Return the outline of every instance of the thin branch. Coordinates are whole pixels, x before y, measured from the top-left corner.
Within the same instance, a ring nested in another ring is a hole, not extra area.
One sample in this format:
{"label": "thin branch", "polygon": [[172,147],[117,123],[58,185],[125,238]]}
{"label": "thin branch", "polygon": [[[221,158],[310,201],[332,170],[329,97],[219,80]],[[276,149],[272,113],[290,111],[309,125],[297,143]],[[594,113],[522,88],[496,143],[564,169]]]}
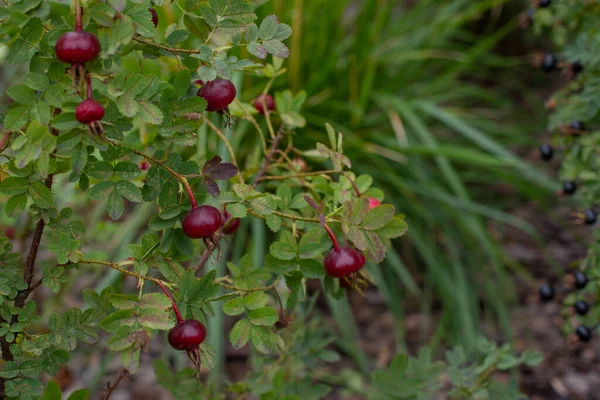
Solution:
{"label": "thin branch", "polygon": [[206,249],[204,250],[198,263],[194,269],[197,274],[204,266],[210,257],[212,253],[217,247],[217,243],[222,239],[223,235],[218,233],[217,235],[216,233],[214,240],[207,243]]}
{"label": "thin branch", "polygon": [[306,177],[310,176],[327,175],[339,173],[341,172],[338,170],[325,170],[323,171],[317,171],[295,174],[290,175],[274,176],[267,176],[260,179],[261,181],[270,180],[285,180],[289,179]]}
{"label": "thin branch", "polygon": [[126,368],[122,368],[117,374],[114,379],[114,381],[111,385],[110,381],[107,385],[106,389],[101,398],[101,400],[108,400],[120,382],[125,376],[129,375],[129,372]]}
{"label": "thin branch", "polygon": [[270,149],[266,156],[262,166],[255,179],[253,186],[256,187],[263,178],[272,160],[276,153],[279,142],[283,136],[284,130],[285,125],[282,123],[276,135],[274,136],[272,144]]}
{"label": "thin branch", "polygon": [[147,39],[143,39],[138,36],[133,39],[133,40],[138,42],[144,44],[158,48],[175,54],[179,53],[188,54],[200,54],[200,50],[192,49],[183,49],[171,47],[159,44]]}
{"label": "thin branch", "polygon": [[136,278],[153,282],[161,286],[163,285],[171,287],[171,284],[165,281],[155,278],[144,275],[122,268],[122,266],[133,265],[134,261],[129,259],[116,263],[100,260],[88,260],[84,259],[78,261],[77,264],[94,264],[103,265],[119,271],[124,274],[132,276]]}

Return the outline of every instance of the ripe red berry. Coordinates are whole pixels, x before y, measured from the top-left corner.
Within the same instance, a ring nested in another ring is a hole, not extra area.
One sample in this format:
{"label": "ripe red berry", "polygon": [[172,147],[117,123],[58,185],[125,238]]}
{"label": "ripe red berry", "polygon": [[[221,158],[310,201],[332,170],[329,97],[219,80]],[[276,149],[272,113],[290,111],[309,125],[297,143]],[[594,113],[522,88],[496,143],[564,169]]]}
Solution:
{"label": "ripe red berry", "polygon": [[76,109],[75,113],[76,119],[80,122],[84,124],[90,124],[94,122],[102,120],[105,114],[104,108],[101,104],[90,98],[88,98],[79,104]]}
{"label": "ripe red berry", "polygon": [[203,98],[207,101],[207,111],[220,111],[226,109],[234,100],[236,96],[236,89],[232,82],[225,79],[220,78],[206,83],[200,88],[197,95]]}
{"label": "ripe red berry", "polygon": [[209,205],[202,205],[195,208],[186,214],[182,222],[182,226],[184,234],[193,239],[207,238],[212,237],[217,230],[221,227],[222,221],[221,214],[217,208]]}
{"label": "ripe red berry", "polygon": [[240,225],[241,220],[238,218],[232,218],[228,211],[225,210],[223,214],[223,232],[228,235],[236,232]]}
{"label": "ripe red berry", "polygon": [[368,204],[369,210],[370,210],[380,205],[381,205],[381,201],[375,198],[368,198],[368,200],[369,206]]}
{"label": "ripe red berry", "polygon": [[325,270],[327,274],[335,278],[341,278],[359,270],[364,266],[366,260],[364,255],[353,247],[345,246],[338,249],[331,249],[325,258],[324,263]]}
{"label": "ripe red berry", "polygon": [[150,14],[151,12],[152,20],[152,21],[155,27],[156,28],[158,24],[158,15],[155,9],[153,8],[149,8]]}
{"label": "ripe red berry", "polygon": [[255,108],[259,113],[264,114],[265,114],[265,111],[263,103],[266,105],[266,110],[270,112],[275,110],[275,102],[272,96],[265,94],[266,95],[261,95],[254,100],[253,104]]}
{"label": "ripe red berry", "polygon": [[147,160],[143,160],[139,165],[140,170],[145,171],[146,171],[150,168],[150,164]]}
{"label": "ripe red berry", "polygon": [[57,58],[65,63],[76,64],[83,64],[94,60],[99,54],[101,50],[101,46],[96,36],[91,33],[83,31],[72,31],[64,34],[58,39],[55,46],[55,50]]}
{"label": "ripe red berry", "polygon": [[15,237],[15,231],[14,227],[10,226],[5,229],[5,235],[9,240],[13,240]]}
{"label": "ripe red berry", "polygon": [[206,336],[206,329],[202,323],[196,320],[189,319],[182,322],[171,329],[168,334],[168,339],[169,343],[174,349],[181,350],[193,350],[199,347],[199,346],[204,340]]}

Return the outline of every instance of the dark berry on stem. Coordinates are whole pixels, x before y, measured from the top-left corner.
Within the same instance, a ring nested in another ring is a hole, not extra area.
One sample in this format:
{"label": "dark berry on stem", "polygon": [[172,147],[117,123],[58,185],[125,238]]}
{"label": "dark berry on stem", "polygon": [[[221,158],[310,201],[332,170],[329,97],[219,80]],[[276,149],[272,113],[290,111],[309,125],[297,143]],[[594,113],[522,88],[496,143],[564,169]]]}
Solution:
{"label": "dark berry on stem", "polygon": [[228,235],[236,232],[240,225],[241,221],[239,218],[232,218],[228,211],[224,211],[223,216],[223,232]]}
{"label": "dark berry on stem", "polygon": [[194,239],[207,238],[212,237],[217,230],[221,227],[222,217],[218,209],[209,205],[202,205],[195,208],[186,214],[182,222],[182,228],[185,235]]}
{"label": "dark berry on stem", "polygon": [[539,7],[543,8],[547,7],[551,5],[551,0],[539,0]]}
{"label": "dark berry on stem", "polygon": [[65,63],[76,64],[84,64],[94,60],[99,54],[101,50],[101,46],[96,36],[88,32],[82,31],[72,31],[64,34],[58,39],[55,46],[55,50],[57,58]]}
{"label": "dark berry on stem", "polygon": [[577,271],[573,273],[574,283],[574,287],[579,290],[584,288],[587,286],[588,280],[586,274],[581,271]]}
{"label": "dark berry on stem", "polygon": [[207,111],[220,111],[226,109],[234,100],[236,96],[236,89],[232,82],[226,79],[218,78],[218,79],[208,82],[200,88],[197,95],[203,98],[207,101]]}
{"label": "dark berry on stem", "polygon": [[149,8],[150,14],[151,12],[152,20],[153,24],[155,27],[156,28],[158,24],[158,15],[155,9],[153,8]]}
{"label": "dark berry on stem", "polygon": [[584,220],[585,224],[590,225],[592,225],[596,223],[597,219],[597,212],[593,209],[585,209],[584,214],[585,215]]}
{"label": "dark berry on stem", "polygon": [[585,129],[583,122],[577,120],[572,122],[571,122],[570,126],[573,130],[582,131]]}
{"label": "dark berry on stem", "polygon": [[539,297],[542,302],[549,302],[553,300],[555,296],[555,290],[551,285],[547,284],[544,284],[539,287]]}
{"label": "dark berry on stem", "polygon": [[587,314],[589,310],[589,305],[587,302],[583,301],[577,301],[573,306],[574,309],[577,314],[582,316]]}
{"label": "dark berry on stem", "polygon": [[541,157],[544,161],[548,161],[552,159],[554,152],[552,146],[549,144],[542,144],[539,149]]}
{"label": "dark berry on stem", "polygon": [[344,247],[331,249],[325,258],[324,263],[325,270],[327,274],[335,278],[341,278],[359,270],[364,266],[366,260],[363,254],[353,247],[345,246]]}
{"label": "dark berry on stem", "polygon": [[563,192],[566,194],[570,195],[575,193],[577,189],[577,185],[575,181],[568,180],[563,182]]}
{"label": "dark berry on stem", "polygon": [[196,320],[189,319],[182,322],[171,329],[168,334],[168,339],[169,343],[174,349],[181,350],[192,350],[197,349],[204,340],[206,336],[206,329],[202,323]]}
{"label": "dark berry on stem", "polygon": [[575,75],[583,71],[583,66],[580,62],[576,61],[577,62],[572,63],[571,67],[573,72]]}
{"label": "dark berry on stem", "polygon": [[104,108],[101,104],[90,98],[88,98],[82,102],[78,105],[75,112],[75,116],[78,121],[83,124],[90,124],[94,122],[102,120],[105,114]]}
{"label": "dark berry on stem", "polygon": [[557,60],[555,56],[552,54],[544,54],[542,60],[541,69],[546,72],[551,72],[555,70],[557,64]]}
{"label": "dark berry on stem", "polygon": [[264,114],[265,114],[265,109],[263,103],[266,105],[266,109],[270,112],[275,110],[275,102],[272,96],[265,94],[266,95],[261,95],[254,100],[253,104],[255,108],[259,113]]}
{"label": "dark berry on stem", "polygon": [[588,342],[590,341],[592,337],[592,333],[591,329],[584,325],[581,325],[576,328],[576,334],[580,341],[584,342]]}

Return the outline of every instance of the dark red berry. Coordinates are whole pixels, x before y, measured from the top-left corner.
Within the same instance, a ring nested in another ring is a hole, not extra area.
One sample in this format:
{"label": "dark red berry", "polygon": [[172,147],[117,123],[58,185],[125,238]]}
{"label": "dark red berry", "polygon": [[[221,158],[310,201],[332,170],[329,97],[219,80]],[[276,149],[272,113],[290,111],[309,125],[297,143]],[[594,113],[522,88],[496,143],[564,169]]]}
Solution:
{"label": "dark red berry", "polygon": [[266,107],[266,109],[270,112],[275,110],[275,102],[272,96],[265,94],[266,95],[261,95],[254,100],[253,104],[256,110],[261,114],[265,114],[265,111],[263,103],[265,103]]}
{"label": "dark red berry", "polygon": [[221,227],[222,219],[221,214],[217,208],[209,205],[202,205],[195,208],[186,214],[182,222],[182,228],[184,233],[189,237],[195,239],[212,237],[217,230]]}
{"label": "dark red berry", "polygon": [[592,336],[592,331],[588,327],[584,325],[581,325],[576,328],[576,334],[580,341],[584,342],[588,342],[591,340]]}
{"label": "dark red berry", "polygon": [[586,275],[586,274],[581,271],[576,271],[573,273],[574,283],[574,287],[579,290],[580,290],[586,287],[588,283],[588,279]]}
{"label": "dark red berry", "polygon": [[223,227],[224,225],[223,232],[226,234],[232,234],[236,232],[240,225],[241,221],[239,218],[232,218],[228,211],[225,210],[223,214]]}
{"label": "dark red berry", "polygon": [[543,8],[547,7],[551,5],[551,0],[539,0],[539,7]]}
{"label": "dark red berry", "polygon": [[225,79],[220,78],[213,81],[208,82],[200,88],[197,95],[203,98],[207,101],[207,111],[220,111],[226,109],[234,100],[236,96],[236,89],[232,82]]}
{"label": "dark red berry", "polygon": [[155,29],[158,25],[158,15],[155,9],[153,8],[149,8],[150,13],[151,13],[153,25],[155,26]]}
{"label": "dark red berry", "polygon": [[584,213],[585,217],[584,218],[584,223],[588,225],[592,225],[596,223],[597,219],[597,212],[593,209],[589,208],[591,209],[586,209]]}
{"label": "dark red berry", "polygon": [[551,285],[547,284],[544,284],[539,287],[539,297],[542,302],[549,302],[553,300],[555,296],[555,290]]}
{"label": "dark red berry", "polygon": [[101,46],[96,36],[91,33],[83,31],[72,31],[64,34],[58,39],[55,46],[55,50],[57,58],[65,63],[76,64],[83,64],[94,60],[99,54],[101,50]]}
{"label": "dark red berry", "polygon": [[563,182],[563,193],[569,195],[573,194],[575,193],[577,189],[577,185],[575,181],[571,181],[569,180]]}
{"label": "dark red berry", "polygon": [[373,197],[369,198],[368,199],[368,206],[369,210],[370,210],[380,205],[381,205],[381,201],[375,198],[371,198]]}
{"label": "dark red berry", "polygon": [[364,266],[366,260],[364,255],[353,247],[346,246],[338,249],[331,249],[324,259],[324,266],[327,274],[335,278],[341,278],[359,270]]}
{"label": "dark red berry", "polygon": [[542,144],[539,149],[541,157],[544,161],[548,161],[552,159],[554,152],[552,146],[549,144]]}
{"label": "dark red berry", "polygon": [[11,226],[10,226],[5,229],[5,235],[9,240],[13,240],[15,237],[15,229]]}
{"label": "dark red berry", "polygon": [[557,65],[557,61],[556,57],[552,54],[544,54],[542,60],[541,66],[542,70],[546,72],[550,72],[554,71]]}
{"label": "dark red berry", "polygon": [[76,109],[75,113],[76,119],[80,122],[84,124],[90,124],[94,122],[99,121],[104,117],[105,113],[104,107],[99,103],[92,99],[88,98],[79,104]]}
{"label": "dark red berry", "polygon": [[206,329],[202,323],[196,320],[189,319],[182,322],[171,329],[168,334],[168,339],[169,343],[174,349],[181,350],[192,350],[197,349],[204,340],[206,336]]}
{"label": "dark red berry", "polygon": [[150,168],[150,164],[147,160],[143,160],[139,165],[140,170],[145,171],[146,171]]}
{"label": "dark red berry", "polygon": [[575,311],[578,315],[582,315],[582,316],[587,314],[589,310],[589,305],[587,302],[583,301],[576,301],[578,302],[574,303],[573,307]]}

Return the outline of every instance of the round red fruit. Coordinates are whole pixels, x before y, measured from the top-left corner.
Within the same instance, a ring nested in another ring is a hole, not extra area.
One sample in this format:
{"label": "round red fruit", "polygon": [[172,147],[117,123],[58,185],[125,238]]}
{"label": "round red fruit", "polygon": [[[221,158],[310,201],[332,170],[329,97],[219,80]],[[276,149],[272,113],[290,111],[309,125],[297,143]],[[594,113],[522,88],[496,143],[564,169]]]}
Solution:
{"label": "round red fruit", "polygon": [[72,31],[64,34],[58,39],[55,46],[55,50],[57,58],[65,63],[76,64],[83,64],[94,60],[99,54],[101,50],[101,46],[96,36],[91,33],[83,31]]}
{"label": "round red fruit", "polygon": [[266,106],[266,110],[270,112],[275,111],[275,103],[273,97],[265,94],[266,95],[261,95],[254,100],[253,104],[255,108],[259,113],[264,114],[265,114],[265,104]]}
{"label": "round red fruit", "polygon": [[94,122],[99,121],[104,117],[105,113],[104,107],[99,103],[92,99],[88,98],[79,104],[76,109],[75,114],[77,120],[81,123],[86,124],[90,124]]}
{"label": "round red fruit", "polygon": [[375,198],[371,198],[373,197],[369,198],[368,197],[368,201],[369,205],[368,204],[369,210],[370,210],[380,205],[381,205],[381,201]]}
{"label": "round red fruit", "polygon": [[206,336],[206,329],[202,323],[196,320],[189,319],[182,322],[171,329],[168,334],[168,339],[169,343],[174,349],[181,350],[192,350],[197,349],[204,340]]}
{"label": "round red fruit", "polygon": [[225,79],[220,78],[206,83],[200,88],[197,95],[203,98],[207,101],[207,111],[220,111],[226,109],[234,100],[236,96],[236,89],[232,82]]}
{"label": "round red fruit", "polygon": [[236,232],[240,225],[241,220],[238,218],[232,218],[228,211],[224,211],[223,218],[223,232],[228,235]]}
{"label": "round red fruit", "polygon": [[212,237],[217,230],[221,227],[222,221],[222,216],[218,209],[209,205],[202,205],[195,208],[186,214],[182,222],[182,226],[184,234],[189,237],[194,239],[207,238]]}
{"label": "round red fruit", "polygon": [[329,251],[329,252],[325,258],[324,263],[325,270],[327,274],[335,278],[341,278],[359,270],[364,266],[366,260],[363,254],[354,248],[347,245],[336,250],[335,248]]}
{"label": "round red fruit", "polygon": [[158,25],[158,15],[155,9],[153,8],[149,8],[149,11],[151,14],[153,24],[155,27],[155,29]]}
{"label": "round red fruit", "polygon": [[140,170],[142,171],[146,171],[150,168],[150,164],[147,160],[143,160],[139,165]]}

